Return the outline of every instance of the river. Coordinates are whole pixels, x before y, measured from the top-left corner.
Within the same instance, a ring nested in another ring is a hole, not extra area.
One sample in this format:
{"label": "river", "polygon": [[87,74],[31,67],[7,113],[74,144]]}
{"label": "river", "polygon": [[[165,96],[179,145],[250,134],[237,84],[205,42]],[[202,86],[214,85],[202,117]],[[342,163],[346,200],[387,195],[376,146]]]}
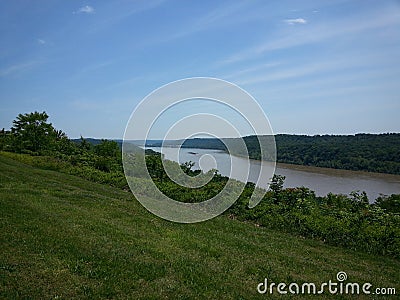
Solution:
{"label": "river", "polygon": [[[393,194],[400,194],[400,175],[395,175],[376,173],[343,170],[284,164],[276,164],[275,174],[286,176],[284,187],[297,187],[304,186],[316,192],[317,196],[324,196],[330,192],[337,194],[348,194],[353,191],[365,191],[371,202],[382,194],[388,195]],[[246,159],[240,157],[232,156],[222,151],[209,149],[203,149],[181,148],[178,155],[178,148],[145,147],[164,154],[166,159],[183,163],[189,161],[195,162],[194,169],[201,169],[205,172],[213,168],[218,169],[220,175],[229,176],[231,169],[231,162],[241,170],[247,173],[248,168],[248,164]],[[252,160],[250,160],[250,170],[247,181],[256,182],[259,172],[261,162],[268,170],[268,163]],[[230,177],[237,179],[241,179],[237,174]]]}

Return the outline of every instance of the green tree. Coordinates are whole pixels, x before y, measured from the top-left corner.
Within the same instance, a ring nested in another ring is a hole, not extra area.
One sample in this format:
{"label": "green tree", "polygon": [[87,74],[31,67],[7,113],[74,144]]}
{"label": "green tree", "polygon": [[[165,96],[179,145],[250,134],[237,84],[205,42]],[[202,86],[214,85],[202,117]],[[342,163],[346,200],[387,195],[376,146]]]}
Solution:
{"label": "green tree", "polygon": [[78,146],[74,142],[69,139],[65,133],[60,130],[55,130],[54,135],[55,133],[55,141],[54,139],[55,145],[54,150],[61,153],[65,154],[70,155],[74,154],[78,152]]}
{"label": "green tree", "polygon": [[32,113],[19,114],[13,122],[13,127],[11,128],[11,132],[13,136],[13,150],[19,152],[26,150],[34,152],[39,152],[43,150],[49,150],[53,146],[53,142],[55,142],[57,135],[54,128],[51,123],[47,122],[49,116],[44,112],[40,113],[36,111]]}
{"label": "green tree", "polygon": [[274,193],[276,195],[280,194],[281,193],[283,189],[284,181],[286,178],[285,176],[281,175],[274,174],[274,175],[271,181],[270,188]]}
{"label": "green tree", "polygon": [[94,146],[83,137],[81,135],[80,139],[79,148],[83,151],[91,151],[93,147]]}
{"label": "green tree", "polygon": [[388,211],[388,212],[399,213],[400,213],[400,194],[393,194],[389,196],[383,195],[381,196],[376,199],[375,204],[376,205]]}
{"label": "green tree", "polygon": [[0,150],[4,150],[6,146],[7,133],[4,128],[0,131]]}
{"label": "green tree", "polygon": [[201,170],[193,170],[192,168],[194,167],[195,163],[191,161],[187,162],[186,162],[180,165],[181,168],[184,172],[185,173],[190,176],[195,176],[201,173]]}
{"label": "green tree", "polygon": [[100,144],[94,146],[95,153],[100,156],[105,157],[118,157],[119,154],[121,150],[120,149],[117,142],[109,140],[103,139]]}

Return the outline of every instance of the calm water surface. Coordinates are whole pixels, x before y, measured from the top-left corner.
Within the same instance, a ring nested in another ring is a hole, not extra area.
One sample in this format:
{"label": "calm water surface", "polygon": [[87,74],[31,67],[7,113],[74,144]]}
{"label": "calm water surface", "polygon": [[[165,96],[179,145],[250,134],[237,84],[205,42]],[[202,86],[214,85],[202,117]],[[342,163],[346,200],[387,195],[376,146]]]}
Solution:
{"label": "calm water surface", "polygon": [[[277,164],[275,174],[286,176],[285,187],[295,187],[304,186],[316,192],[317,196],[325,196],[328,192],[346,194],[356,190],[365,191],[371,202],[382,194],[389,195],[395,193],[400,194],[400,175],[394,175],[351,171],[281,164]],[[195,169],[201,169],[205,172],[213,168],[217,169],[222,175],[227,176],[241,180],[248,169],[248,160],[239,157],[231,156],[223,151],[207,149],[174,148],[146,147],[164,154],[166,159],[183,163],[189,161],[195,162]],[[249,176],[247,181],[256,182],[260,169],[262,163],[266,171],[271,170],[271,165],[266,162],[262,162],[250,160]],[[241,174],[231,174],[231,159],[236,168],[241,171]],[[261,183],[262,187],[268,185],[266,180],[265,184]]]}

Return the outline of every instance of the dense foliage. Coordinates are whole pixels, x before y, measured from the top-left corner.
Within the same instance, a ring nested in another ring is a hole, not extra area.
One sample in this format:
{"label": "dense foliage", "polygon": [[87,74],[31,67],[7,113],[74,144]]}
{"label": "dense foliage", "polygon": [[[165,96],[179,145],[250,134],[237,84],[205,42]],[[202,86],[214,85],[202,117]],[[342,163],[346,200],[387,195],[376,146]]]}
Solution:
{"label": "dense foliage", "polygon": [[[248,202],[254,189],[254,184],[248,183],[240,197],[226,213],[230,217],[253,222],[259,225],[295,234],[320,240],[326,243],[371,253],[387,255],[400,258],[400,195],[381,196],[374,204],[370,204],[365,193],[354,192],[350,196],[329,194],[324,197],[317,197],[314,192],[304,187],[283,189],[284,177],[274,176],[270,188],[259,205],[252,209],[248,209]],[[2,155],[42,168],[55,170],[83,177],[89,180],[128,189],[122,165],[121,151],[117,142],[104,140],[94,145],[83,138],[78,142],[73,142],[47,123],[47,114],[36,114],[19,115],[11,131],[3,131],[0,140],[1,149],[18,153],[2,152]],[[219,193],[224,187],[228,179],[215,172],[213,179],[201,188],[191,189],[180,186],[171,180],[166,174],[162,164],[162,155],[153,151],[148,151],[137,155],[145,155],[148,170],[152,179],[163,193],[177,201],[196,202],[207,200]],[[201,173],[192,169],[194,163],[188,162],[180,166],[185,173],[193,177]],[[397,135],[381,135],[381,139],[387,139],[387,144],[396,144]],[[362,135],[359,144],[367,143],[362,139],[374,139],[374,137]],[[333,137],[325,137],[327,146]],[[390,147],[386,154],[397,152]],[[45,138],[39,142],[35,141],[38,136]],[[351,149],[352,141],[344,149]],[[307,137],[299,138],[306,144]],[[247,138],[247,144],[251,145],[251,138]],[[314,138],[310,138],[309,143],[312,146]],[[320,143],[325,139],[321,136],[321,140],[317,139]],[[35,117],[40,120],[35,123]]]}
{"label": "dense foliage", "polygon": [[263,226],[297,234],[301,236],[314,238],[329,244],[372,253],[400,257],[400,215],[381,207],[380,203],[369,204],[365,193],[354,192],[350,196],[329,194],[324,197],[316,197],[314,192],[304,187],[269,191],[260,204],[251,210],[247,208],[249,191],[248,189],[230,209],[231,213],[241,220],[249,220]]}
{"label": "dense foliage", "polygon": [[321,136],[303,136],[279,135],[276,137],[277,145],[278,161],[281,162],[332,168],[369,171],[396,174],[400,174],[400,134],[392,133],[374,135],[372,134],[357,134],[353,136],[331,136],[327,135]]}

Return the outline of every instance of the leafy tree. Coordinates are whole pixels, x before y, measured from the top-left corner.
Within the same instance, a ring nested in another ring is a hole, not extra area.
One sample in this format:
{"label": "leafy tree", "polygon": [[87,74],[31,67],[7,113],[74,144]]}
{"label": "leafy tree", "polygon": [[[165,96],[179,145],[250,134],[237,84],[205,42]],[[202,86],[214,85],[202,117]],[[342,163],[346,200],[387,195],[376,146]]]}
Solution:
{"label": "leafy tree", "polygon": [[286,178],[285,176],[281,175],[279,175],[275,174],[272,179],[270,186],[270,189],[275,193],[273,194],[278,195],[281,191],[282,193],[284,181]]}
{"label": "leafy tree", "polygon": [[201,170],[193,170],[192,168],[194,167],[195,163],[191,161],[180,164],[181,170],[182,168],[183,172],[190,176],[195,176],[201,173]]}
{"label": "leafy tree", "polygon": [[53,142],[56,140],[57,134],[52,124],[47,122],[49,116],[44,112],[40,113],[36,111],[32,113],[19,114],[13,122],[13,127],[11,128],[11,132],[13,136],[13,147],[15,151],[19,152],[26,150],[34,152],[38,152],[44,150],[49,150],[51,147]]}
{"label": "leafy tree", "polygon": [[393,194],[389,196],[382,196],[377,198],[374,204],[390,212],[396,213],[400,213],[400,195],[398,194]]}
{"label": "leafy tree", "polygon": [[94,150],[97,155],[104,157],[117,157],[119,154],[121,150],[120,149],[117,142],[109,140],[103,139],[101,143],[97,145],[94,146]]}
{"label": "leafy tree", "polygon": [[3,128],[0,132],[0,150],[6,150],[7,148],[7,143],[9,140],[9,138],[10,132],[7,131]]}
{"label": "leafy tree", "polygon": [[58,152],[65,154],[70,155],[74,154],[78,152],[78,146],[66,136],[66,134],[60,130],[58,130],[57,132],[56,130],[55,150]]}
{"label": "leafy tree", "polygon": [[367,195],[365,191],[362,191],[361,193],[358,191],[354,191],[350,193],[351,198],[355,205],[354,205],[355,207],[364,208],[367,206],[368,206],[369,202]]}
{"label": "leafy tree", "polygon": [[93,147],[94,146],[85,139],[85,138],[81,136],[80,139],[79,148],[84,151],[90,151]]}
{"label": "leafy tree", "polygon": [[111,161],[108,159],[104,157],[99,157],[95,160],[94,167],[97,169],[104,172],[110,172],[111,168]]}
{"label": "leafy tree", "polygon": [[153,178],[155,178],[161,181],[168,178],[163,166],[161,156],[159,155],[146,155],[145,158],[146,165],[150,175]]}

